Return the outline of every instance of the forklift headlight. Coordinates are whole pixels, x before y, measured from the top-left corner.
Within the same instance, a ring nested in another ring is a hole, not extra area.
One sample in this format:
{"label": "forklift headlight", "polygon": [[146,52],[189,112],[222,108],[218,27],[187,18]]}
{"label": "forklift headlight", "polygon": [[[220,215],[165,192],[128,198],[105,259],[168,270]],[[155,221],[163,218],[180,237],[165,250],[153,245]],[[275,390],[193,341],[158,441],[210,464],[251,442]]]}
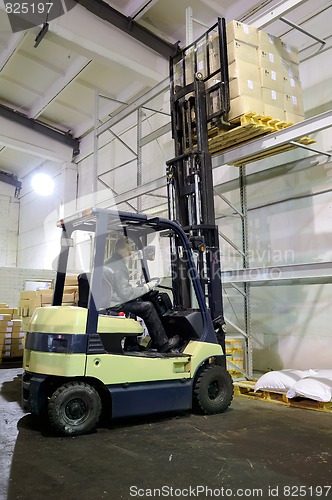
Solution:
{"label": "forklift headlight", "polygon": [[68,339],[61,337],[58,336],[54,337],[52,336],[49,340],[49,352],[63,353],[67,353],[68,351]]}

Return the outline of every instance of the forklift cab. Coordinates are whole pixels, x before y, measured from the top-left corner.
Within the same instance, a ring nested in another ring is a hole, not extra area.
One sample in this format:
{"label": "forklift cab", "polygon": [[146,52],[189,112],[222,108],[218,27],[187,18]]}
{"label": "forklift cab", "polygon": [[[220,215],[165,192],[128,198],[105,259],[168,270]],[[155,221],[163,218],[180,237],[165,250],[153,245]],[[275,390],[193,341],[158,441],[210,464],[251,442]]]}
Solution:
{"label": "forklift cab", "polygon": [[[105,279],[105,262],[112,256],[117,241],[125,236],[131,249],[131,255],[126,260],[131,285],[135,288],[135,294],[127,299],[140,298],[151,301],[156,308],[168,336],[179,334],[183,340],[182,347],[191,339],[216,342],[214,330],[196,271],[194,254],[184,233],[179,225],[166,219],[154,218],[150,219],[145,215],[129,214],[115,211],[93,210],[91,214],[59,222],[62,232],[61,247],[53,300],[53,306],[60,306],[63,302],[63,293],[66,274],[71,271],[70,266],[76,261],[75,271],[78,275],[78,306],[87,308],[88,312],[87,316],[86,333],[91,334],[98,330],[98,316],[103,315],[118,315],[125,301],[117,295],[116,285],[112,287],[110,280]],[[88,259],[92,267],[86,271],[79,266],[77,256],[82,253],[79,248],[86,246],[86,234],[92,244],[92,251]],[[154,289],[145,294],[143,285],[152,281],[157,285]]]}

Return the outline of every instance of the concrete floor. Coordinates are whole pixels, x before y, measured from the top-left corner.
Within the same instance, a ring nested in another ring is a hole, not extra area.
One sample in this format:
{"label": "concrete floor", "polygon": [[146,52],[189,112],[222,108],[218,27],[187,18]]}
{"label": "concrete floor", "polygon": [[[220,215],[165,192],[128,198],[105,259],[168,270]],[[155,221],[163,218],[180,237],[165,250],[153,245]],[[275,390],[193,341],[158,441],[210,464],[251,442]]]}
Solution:
{"label": "concrete floor", "polygon": [[[104,425],[94,434],[71,438],[54,437],[38,420],[22,412],[20,405],[20,376],[23,370],[16,368],[0,369],[0,447],[0,500],[24,499],[28,500],[63,499],[77,500],[149,498],[221,498],[225,497],[240,498],[287,498],[291,497],[332,498],[332,491],[325,487],[332,484],[332,415],[237,397],[228,411],[223,414],[206,417],[185,413],[135,419]],[[151,492],[154,487],[163,491]]]}

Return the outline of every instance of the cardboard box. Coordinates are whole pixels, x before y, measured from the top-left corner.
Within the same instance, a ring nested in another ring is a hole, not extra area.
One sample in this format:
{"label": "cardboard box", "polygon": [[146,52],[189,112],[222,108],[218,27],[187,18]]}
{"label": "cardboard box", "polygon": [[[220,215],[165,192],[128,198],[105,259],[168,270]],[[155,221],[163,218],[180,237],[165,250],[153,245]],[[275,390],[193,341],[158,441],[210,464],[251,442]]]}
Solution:
{"label": "cardboard box", "polygon": [[22,307],[24,308],[20,308],[20,314],[22,318],[28,317],[29,315],[29,307]]}
{"label": "cardboard box", "polygon": [[65,286],[70,286],[79,284],[78,283],[78,275],[69,275],[67,274],[65,278]]}
{"label": "cardboard box", "polygon": [[267,52],[268,54],[271,50],[275,53],[280,53],[281,49],[281,39],[279,38],[269,34],[261,30],[258,30],[258,40],[259,48]]}
{"label": "cardboard box", "polygon": [[284,111],[282,108],[273,106],[269,104],[265,104],[264,102],[264,115],[268,117],[270,117],[275,120],[284,121]]}
{"label": "cardboard box", "polygon": [[302,98],[298,97],[299,96],[286,94],[284,96],[284,111],[286,111],[298,116],[304,116],[304,111]]}
{"label": "cardboard box", "polygon": [[285,111],[284,114],[284,121],[289,124],[295,124],[303,121],[304,117],[293,113],[288,111]]}
{"label": "cardboard box", "polygon": [[235,60],[229,65],[228,69],[229,75],[229,79],[231,80],[235,78],[246,78],[255,82],[260,82],[260,72],[257,64],[252,64],[245,61],[239,60]]}
{"label": "cardboard box", "polygon": [[276,108],[279,108],[284,111],[284,94],[273,89],[267,89],[263,88],[262,91],[264,105],[267,105],[272,106]]}
{"label": "cardboard box", "polygon": [[0,334],[3,333],[10,333],[11,335],[12,331],[12,327],[8,327],[4,328],[4,327],[0,330]]}
{"label": "cardboard box", "polygon": [[184,78],[183,65],[183,61],[181,60],[174,65],[173,71],[174,87],[183,87],[184,85]]}
{"label": "cardboard box", "polygon": [[13,325],[13,321],[11,320],[0,320],[0,331],[4,329],[2,328],[12,327]]}
{"label": "cardboard box", "polygon": [[205,79],[206,75],[207,77],[207,71],[206,50],[206,43],[205,39],[203,39],[196,44],[196,48],[197,68],[197,72],[201,73]]}
{"label": "cardboard box", "polygon": [[12,315],[10,314],[1,314],[0,317],[0,322],[6,321],[5,322],[13,320],[12,319]]}
{"label": "cardboard box", "polygon": [[[5,344],[5,340],[11,340],[12,335],[10,334],[12,333],[6,332],[0,332],[0,345],[1,345]],[[7,341],[6,343],[8,343]]]}
{"label": "cardboard box", "polygon": [[[193,83],[194,79],[194,49],[195,48],[191,47],[187,50],[184,61],[185,75],[185,85],[189,85],[189,84]],[[76,286],[78,286],[77,279],[76,280]],[[73,286],[71,285],[65,285],[65,289],[66,287],[67,286]]]}
{"label": "cardboard box", "polygon": [[0,359],[8,357],[10,357],[11,353],[11,350],[9,349],[7,350],[3,350],[5,351],[0,352]]}
{"label": "cardboard box", "polygon": [[11,357],[19,357],[23,356],[24,349],[24,345],[21,343],[13,343],[11,347]]}
{"label": "cardboard box", "polygon": [[12,334],[12,339],[24,339],[25,337],[25,332],[23,331],[13,331]]}
{"label": "cardboard box", "polygon": [[235,40],[227,44],[228,62],[229,65],[236,60],[244,61],[251,64],[258,65],[258,51],[257,47]]}
{"label": "cardboard box", "polygon": [[12,341],[12,339],[10,338],[8,339],[4,339],[2,343],[0,345],[0,351],[9,350],[11,349]]}
{"label": "cardboard box", "polygon": [[219,89],[212,92],[211,92],[208,94],[209,98],[209,113],[212,114],[219,112],[221,108],[221,100],[220,93]]}
{"label": "cardboard box", "polygon": [[293,63],[297,65],[300,63],[299,54],[298,48],[294,46],[284,42],[281,42],[281,48],[280,53],[282,58]]}
{"label": "cardboard box", "polygon": [[[46,294],[41,296],[41,305],[43,306],[47,305],[51,305],[53,300],[53,294]],[[67,294],[63,294],[62,303],[74,303],[75,301],[75,292],[74,292]]]}
{"label": "cardboard box", "polygon": [[273,49],[269,49],[271,50],[269,51],[264,50],[260,48],[258,50],[258,64],[260,68],[266,68],[271,69],[278,72],[282,71],[282,59],[279,53]]}
{"label": "cardboard box", "polygon": [[278,91],[279,92],[284,92],[284,82],[285,78],[282,71],[276,71],[270,68],[260,68],[260,77],[261,87]]}
{"label": "cardboard box", "polygon": [[239,96],[250,96],[258,100],[262,98],[261,86],[259,82],[255,82],[251,80],[242,78],[237,78],[230,81],[230,99],[233,99]]}
{"label": "cardboard box", "polygon": [[242,95],[235,98],[230,101],[230,111],[226,118],[229,120],[233,120],[246,113],[251,112],[262,114],[264,113],[264,107],[263,100],[254,98],[250,96],[246,96]]}
{"label": "cardboard box", "polygon": [[209,55],[210,73],[212,73],[218,70],[220,70],[220,53],[219,34],[217,33],[213,33],[209,35]]}
{"label": "cardboard box", "polygon": [[12,308],[4,307],[2,308],[0,308],[0,316],[6,314],[7,316],[7,314],[11,315],[15,312],[18,312]]}
{"label": "cardboard box", "polygon": [[19,308],[29,307],[29,305],[30,299],[26,298],[20,298],[19,301]]}
{"label": "cardboard box", "polygon": [[284,77],[288,78],[292,78],[296,79],[300,81],[300,72],[299,65],[287,60],[283,59],[282,60],[282,69]]}
{"label": "cardboard box", "polygon": [[20,291],[20,301],[27,300],[28,300],[35,297],[35,291]]}
{"label": "cardboard box", "polygon": [[243,42],[258,47],[259,40],[258,37],[258,29],[248,25],[236,20],[232,20],[234,21],[229,22],[226,27],[226,31],[227,43],[229,43],[235,40]]}
{"label": "cardboard box", "polygon": [[302,89],[300,81],[294,78],[286,78],[285,76],[284,81],[284,93],[288,95],[294,95],[296,96],[300,99],[302,99]]}

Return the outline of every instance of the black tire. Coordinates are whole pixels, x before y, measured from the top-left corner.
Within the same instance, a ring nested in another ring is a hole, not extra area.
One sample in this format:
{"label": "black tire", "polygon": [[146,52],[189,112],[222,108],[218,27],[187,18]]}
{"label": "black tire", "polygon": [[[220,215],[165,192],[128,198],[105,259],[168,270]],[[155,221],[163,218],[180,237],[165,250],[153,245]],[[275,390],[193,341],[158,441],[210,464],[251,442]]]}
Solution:
{"label": "black tire", "polygon": [[53,428],[60,434],[70,436],[74,436],[86,433],[94,429],[98,422],[101,414],[102,406],[101,400],[99,394],[93,387],[86,383],[82,382],[68,382],[58,388],[52,395],[48,404],[48,418]]}
{"label": "black tire", "polygon": [[214,414],[224,412],[229,406],[233,398],[234,388],[232,378],[225,368],[218,365],[207,365],[200,372],[194,385],[193,396],[193,408],[199,412],[205,414]]}

